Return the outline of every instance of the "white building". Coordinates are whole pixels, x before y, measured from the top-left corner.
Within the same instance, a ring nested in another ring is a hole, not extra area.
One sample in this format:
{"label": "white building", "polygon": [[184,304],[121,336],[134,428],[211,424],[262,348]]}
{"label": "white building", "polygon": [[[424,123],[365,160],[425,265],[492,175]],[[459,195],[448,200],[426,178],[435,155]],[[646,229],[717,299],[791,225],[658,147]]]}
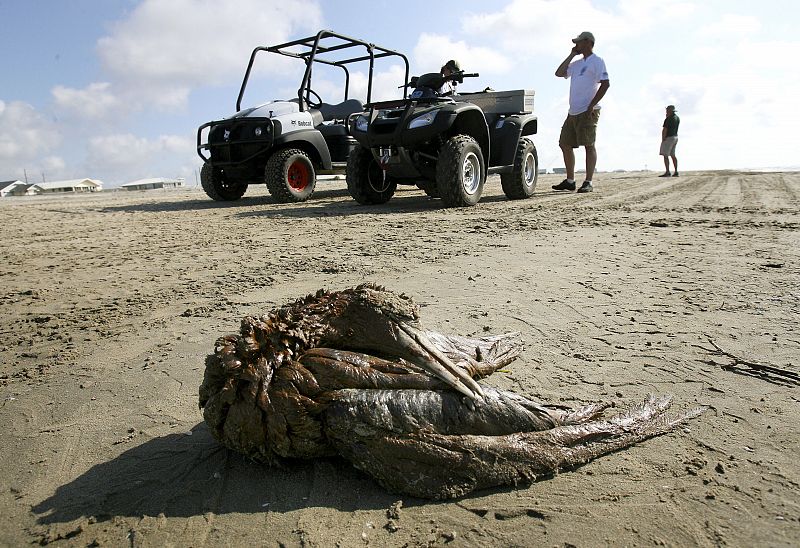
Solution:
{"label": "white building", "polygon": [[20,196],[25,195],[31,185],[30,185],[18,180],[13,180],[11,181],[0,181],[0,197],[13,196]]}
{"label": "white building", "polygon": [[140,190],[163,189],[170,189],[179,188],[184,186],[184,179],[182,178],[171,179],[161,178],[145,178],[122,185],[121,189],[128,190]]}
{"label": "white building", "polygon": [[102,181],[85,178],[87,179],[78,179],[61,181],[45,182],[31,185],[27,193],[30,194],[70,193],[93,192],[102,191]]}

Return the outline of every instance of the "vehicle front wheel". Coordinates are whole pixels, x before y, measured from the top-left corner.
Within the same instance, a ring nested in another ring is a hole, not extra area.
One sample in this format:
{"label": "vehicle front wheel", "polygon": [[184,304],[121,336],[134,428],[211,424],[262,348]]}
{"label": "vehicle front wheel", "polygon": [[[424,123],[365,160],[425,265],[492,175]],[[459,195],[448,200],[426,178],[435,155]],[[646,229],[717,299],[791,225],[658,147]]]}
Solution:
{"label": "vehicle front wheel", "polygon": [[357,146],[350,154],[348,159],[346,176],[348,192],[354,200],[363,205],[373,205],[386,203],[396,192],[397,183],[388,176],[384,177],[383,171],[370,150],[362,146]]}
{"label": "vehicle front wheel", "polygon": [[480,147],[473,137],[466,135],[457,135],[452,137],[441,147],[436,169],[436,179],[439,195],[447,207],[458,207],[471,206],[477,204],[481,197],[486,177],[484,158]]}
{"label": "vehicle front wheel", "polygon": [[270,193],[278,202],[283,203],[303,202],[310,198],[315,189],[316,175],[313,165],[308,155],[303,150],[290,148],[277,151],[268,160],[265,167],[265,183]]}
{"label": "vehicle front wheel", "polygon": [[232,201],[241,198],[245,193],[248,187],[247,183],[229,181],[221,171],[204,162],[201,169],[200,178],[202,188],[209,197],[216,201]]}
{"label": "vehicle front wheel", "polygon": [[515,157],[514,172],[501,174],[501,182],[504,193],[510,199],[521,199],[530,197],[534,193],[538,178],[538,158],[536,149],[534,144],[530,139],[522,137],[520,140]]}

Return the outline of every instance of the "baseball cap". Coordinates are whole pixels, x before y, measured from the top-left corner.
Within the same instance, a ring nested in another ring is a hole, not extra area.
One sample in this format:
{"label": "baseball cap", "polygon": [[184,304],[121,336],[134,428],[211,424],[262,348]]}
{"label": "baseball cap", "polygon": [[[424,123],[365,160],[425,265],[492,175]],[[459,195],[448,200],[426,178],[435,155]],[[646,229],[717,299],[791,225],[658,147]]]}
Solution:
{"label": "baseball cap", "polygon": [[669,105],[665,108],[668,110],[676,111],[676,107],[673,105]]}
{"label": "baseball cap", "polygon": [[577,37],[572,39],[573,43],[576,43],[582,40],[587,39],[593,43],[595,42],[595,40],[594,36],[591,32],[587,31],[585,31],[580,33]]}

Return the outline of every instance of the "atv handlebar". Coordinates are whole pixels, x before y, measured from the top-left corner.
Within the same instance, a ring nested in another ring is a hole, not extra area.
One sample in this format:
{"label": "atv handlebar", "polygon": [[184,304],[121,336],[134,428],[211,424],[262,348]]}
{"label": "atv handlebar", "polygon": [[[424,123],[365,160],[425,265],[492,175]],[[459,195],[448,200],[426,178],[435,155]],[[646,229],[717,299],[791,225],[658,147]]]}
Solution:
{"label": "atv handlebar", "polygon": [[459,83],[463,83],[463,79],[469,77],[478,77],[480,73],[465,73],[462,71],[458,71],[451,74],[447,76],[443,76],[444,81],[454,81]]}
{"label": "atv handlebar", "polygon": [[441,80],[435,85],[431,87],[439,88],[443,82],[454,81],[459,83],[463,83],[463,79],[469,77],[479,77],[479,73],[464,73],[463,71],[459,71],[446,76],[440,75],[440,73],[430,73],[412,77],[409,82],[398,87],[398,89],[409,87],[417,87],[420,78],[425,78],[429,83],[431,78],[435,79],[440,78]]}

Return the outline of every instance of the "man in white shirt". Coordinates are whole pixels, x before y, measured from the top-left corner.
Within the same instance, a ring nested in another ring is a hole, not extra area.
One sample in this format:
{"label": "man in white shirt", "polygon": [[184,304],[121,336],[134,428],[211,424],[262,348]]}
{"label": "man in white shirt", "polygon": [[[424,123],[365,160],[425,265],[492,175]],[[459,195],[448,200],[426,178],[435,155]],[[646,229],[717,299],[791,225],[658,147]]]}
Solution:
{"label": "man in white shirt", "polygon": [[[563,154],[567,178],[552,189],[574,191],[576,187],[575,180],[575,158],[574,149],[583,146],[586,154],[586,179],[577,192],[583,193],[593,191],[592,179],[596,164],[597,156],[595,145],[596,129],[601,109],[598,104],[605,94],[610,85],[608,75],[604,61],[592,52],[595,41],[593,33],[584,31],[571,41],[575,44],[570,53],[554,72],[557,77],[570,78],[569,112],[561,130],[559,144]],[[577,55],[583,55],[583,59],[572,61]]]}

